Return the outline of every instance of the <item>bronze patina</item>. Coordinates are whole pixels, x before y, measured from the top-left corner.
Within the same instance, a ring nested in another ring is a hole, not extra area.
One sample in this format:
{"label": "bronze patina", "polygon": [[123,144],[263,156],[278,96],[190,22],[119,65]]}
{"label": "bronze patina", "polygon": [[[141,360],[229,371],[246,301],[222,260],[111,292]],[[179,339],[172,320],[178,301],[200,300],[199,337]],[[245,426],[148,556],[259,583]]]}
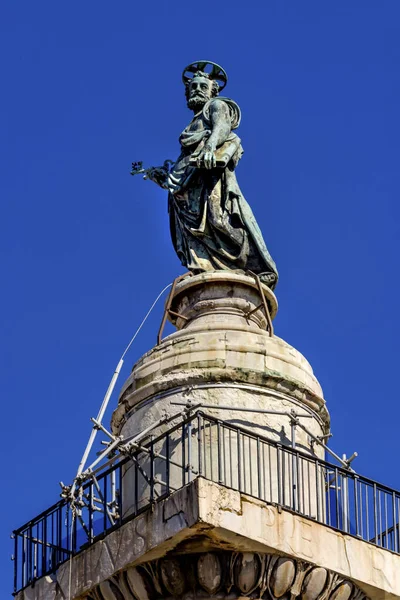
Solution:
{"label": "bronze patina", "polygon": [[243,153],[241,141],[235,132],[240,123],[241,116],[240,109],[236,102],[219,94],[227,83],[227,75],[222,67],[209,61],[197,61],[187,66],[183,73],[187,106],[195,115],[180,136],[181,153],[175,163],[167,159],[163,166],[144,169],[142,163],[132,163],[132,174],[143,173],[145,178],[153,181],[169,192],[169,208],[171,236],[175,250],[183,266],[194,273],[218,270],[250,271],[258,275],[261,281],[273,289],[278,279],[276,265],[268,251],[261,232],[251,209],[240,189],[236,178],[235,169]]}

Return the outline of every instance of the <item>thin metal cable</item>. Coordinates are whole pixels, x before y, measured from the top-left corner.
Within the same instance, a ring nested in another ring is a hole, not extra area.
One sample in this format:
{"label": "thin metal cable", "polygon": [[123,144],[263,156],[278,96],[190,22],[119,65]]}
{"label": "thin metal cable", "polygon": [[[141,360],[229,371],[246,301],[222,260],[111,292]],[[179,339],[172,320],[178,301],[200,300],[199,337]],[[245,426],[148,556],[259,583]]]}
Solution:
{"label": "thin metal cable", "polygon": [[134,335],[130,341],[121,357],[121,360],[123,360],[130,347],[134,341],[153,309],[160,298],[167,289],[172,286],[172,282],[163,288],[163,289],[159,294],[155,300],[147,313],[144,318]]}
{"label": "thin metal cable", "polygon": [[[94,443],[99,428],[98,426],[102,421],[117,380],[124,361],[124,358],[158,301],[167,289],[171,287],[174,284],[170,283],[162,289],[152,304],[129,343],[125,349],[121,357],[117,367],[110,382],[108,389],[102,403],[96,420],[97,424],[92,429],[91,434],[76,475],[73,482],[70,492],[71,504],[71,508],[73,511],[73,518],[75,518],[75,513],[73,503],[74,493],[80,476],[86,464],[90,452]],[[70,564],[70,577],[72,567]],[[71,542],[71,549],[72,547],[72,540]]]}

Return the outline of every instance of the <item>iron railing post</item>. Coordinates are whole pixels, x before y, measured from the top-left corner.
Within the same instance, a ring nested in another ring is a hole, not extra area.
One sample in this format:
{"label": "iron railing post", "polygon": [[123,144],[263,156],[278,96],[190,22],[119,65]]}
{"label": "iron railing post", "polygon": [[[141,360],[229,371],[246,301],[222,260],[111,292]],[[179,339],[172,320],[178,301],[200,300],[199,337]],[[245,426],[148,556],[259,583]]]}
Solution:
{"label": "iron railing post", "polygon": [[198,470],[199,476],[203,476],[203,471],[202,450],[202,417],[200,412],[197,413],[198,443]]}
{"label": "iron railing post", "polygon": [[222,453],[221,432],[221,422],[222,421],[218,420],[217,425],[217,438],[218,450],[217,454],[218,466],[218,483],[222,484],[223,482],[222,467]]}

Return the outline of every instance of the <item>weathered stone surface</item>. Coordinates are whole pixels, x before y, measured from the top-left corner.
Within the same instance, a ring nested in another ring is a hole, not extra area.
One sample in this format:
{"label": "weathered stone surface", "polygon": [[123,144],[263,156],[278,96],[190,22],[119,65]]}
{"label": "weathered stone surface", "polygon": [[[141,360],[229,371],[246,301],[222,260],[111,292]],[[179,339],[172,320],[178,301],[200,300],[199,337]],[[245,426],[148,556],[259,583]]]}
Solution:
{"label": "weathered stone surface", "polygon": [[293,584],[296,572],[295,562],[290,559],[282,557],[277,560],[272,571],[270,586],[275,598],[281,598],[289,589]]}
{"label": "weathered stone surface", "polygon": [[302,596],[302,600],[316,600],[320,595],[324,589],[327,583],[328,578],[328,574],[327,570],[321,567],[317,567],[309,572],[305,578],[303,585]]}
{"label": "weathered stone surface", "polygon": [[234,574],[233,581],[242,593],[242,594],[247,595],[251,594],[258,584],[261,573],[261,559],[257,554],[249,552],[245,552],[238,555],[234,561],[234,565],[233,570]]}
{"label": "weathered stone surface", "polygon": [[221,584],[222,574],[221,563],[217,554],[211,553],[205,553],[199,557],[197,564],[197,576],[199,583],[204,590],[213,595],[217,592]]}
{"label": "weathered stone surface", "polygon": [[43,576],[34,586],[26,588],[23,593],[22,597],[20,593],[18,596],[23,598],[23,600],[65,600],[66,596],[62,593],[54,577],[50,576]]}

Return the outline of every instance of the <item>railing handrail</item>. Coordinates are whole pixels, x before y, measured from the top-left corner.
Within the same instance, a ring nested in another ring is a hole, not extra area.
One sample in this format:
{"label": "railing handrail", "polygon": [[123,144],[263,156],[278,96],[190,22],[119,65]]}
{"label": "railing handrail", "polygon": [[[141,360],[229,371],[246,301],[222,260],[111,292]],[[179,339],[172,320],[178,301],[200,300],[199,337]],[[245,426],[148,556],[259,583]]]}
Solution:
{"label": "railing handrail", "polygon": [[[154,437],[150,432],[127,454],[119,454],[112,463],[108,461],[85,480],[77,491],[78,518],[73,521],[68,499],[63,498],[13,532],[15,539],[15,592],[40,577],[52,572],[64,561],[138,514],[154,502],[164,498],[198,476],[202,476],[226,487],[278,505],[349,534],[400,553],[400,492],[361,475],[348,468],[338,465],[246,428],[205,413],[201,408],[193,408],[185,413],[178,423]],[[135,488],[132,512],[126,510],[122,495],[124,473],[130,472],[122,468],[128,464],[134,466]],[[170,468],[176,469],[174,478],[170,479]],[[138,477],[142,487],[138,497]],[[114,493],[109,500],[111,487]],[[195,461],[190,457],[195,451]],[[229,446],[226,454],[225,443]],[[246,484],[246,472],[249,478]]]}
{"label": "railing handrail", "polygon": [[[276,448],[281,447],[286,451],[294,455],[298,455],[311,462],[318,462],[319,466],[336,470],[348,477],[361,479],[364,483],[373,486],[378,486],[380,491],[384,491],[389,493],[393,493],[400,497],[400,491],[355,472],[351,468],[347,469],[340,465],[336,465],[325,460],[312,455],[262,435],[255,434],[250,430],[244,427],[230,423],[206,413],[200,409],[197,409],[180,422],[151,440],[144,444],[140,442],[140,446],[146,449],[150,448],[151,444],[156,444],[182,427],[194,421],[198,415],[216,424],[220,423],[227,429],[244,434],[255,440],[259,439],[261,441]],[[34,525],[47,514],[68,503],[65,499],[61,499],[50,507],[25,523],[24,525],[13,531],[13,535],[19,535],[22,530]],[[130,455],[118,458],[113,464],[97,475],[98,481],[118,468],[133,459]],[[82,486],[84,490],[91,485],[90,479],[87,479]],[[135,456],[140,454],[145,451],[139,448],[131,453]],[[145,438],[152,436],[150,432]]]}

